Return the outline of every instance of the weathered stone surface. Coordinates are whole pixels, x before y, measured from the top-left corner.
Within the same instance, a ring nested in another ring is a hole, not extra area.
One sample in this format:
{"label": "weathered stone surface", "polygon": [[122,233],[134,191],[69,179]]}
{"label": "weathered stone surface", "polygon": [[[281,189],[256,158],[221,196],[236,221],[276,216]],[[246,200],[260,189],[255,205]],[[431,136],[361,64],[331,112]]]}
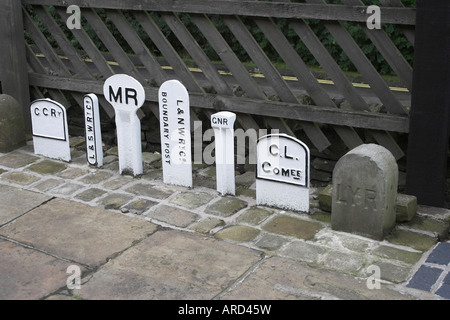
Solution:
{"label": "weathered stone surface", "polygon": [[10,168],[15,169],[23,167],[28,165],[38,160],[39,160],[39,158],[34,156],[23,153],[17,152],[12,152],[0,157],[0,165]]}
{"label": "weathered stone surface", "polygon": [[256,190],[254,189],[250,189],[243,187],[241,188],[237,188],[236,193],[237,196],[243,196],[251,198],[256,199]]}
{"label": "weathered stone surface", "polygon": [[236,175],[235,180],[235,181],[237,185],[250,186],[256,181],[256,176],[255,172],[251,171],[248,171],[243,174],[239,175]]}
{"label": "weathered stone surface", "polygon": [[13,97],[2,93],[0,96],[0,153],[7,153],[26,145],[26,140],[24,123],[22,107],[20,105]]}
{"label": "weathered stone surface", "polygon": [[205,212],[216,215],[226,217],[230,216],[247,207],[248,203],[245,201],[236,198],[228,197],[224,197],[218,201],[208,206],[205,210]]}
{"label": "weathered stone surface", "polygon": [[157,202],[152,201],[144,199],[139,199],[137,200],[132,202],[124,207],[124,208],[132,213],[137,214],[141,214],[143,213],[150,208],[158,204]]}
{"label": "weathered stone surface", "polygon": [[75,202],[61,199],[55,199],[18,218],[15,223],[0,229],[0,234],[7,237],[26,244],[31,244],[36,248],[63,258],[90,266],[95,267],[105,263],[108,258],[128,248],[135,242],[143,239],[156,230],[156,226],[151,223],[117,214]]}
{"label": "weathered stone surface", "polygon": [[[26,248],[20,245],[0,239],[0,257],[1,269],[3,276],[0,276],[0,300],[38,300],[66,285],[67,276],[67,268],[74,263],[64,261],[38,251]],[[81,271],[84,272],[86,268],[80,267]]]}
{"label": "weathered stone surface", "polygon": [[322,210],[327,212],[331,212],[332,208],[332,185],[328,185],[326,188],[319,193],[319,206]]}
{"label": "weathered stone surface", "polygon": [[157,153],[143,152],[142,155],[142,157],[144,164],[151,164],[160,160],[161,160],[161,154]]}
{"label": "weathered stone surface", "polygon": [[[261,259],[258,252],[250,249],[190,233],[175,231],[159,231],[128,250],[93,274],[90,279],[80,290],[73,292],[84,299],[150,300],[154,299],[171,300],[201,300],[212,299],[229,286],[241,276],[253,265]],[[133,266],[132,270],[128,266]]]}
{"label": "weathered stone surface", "polygon": [[375,249],[372,253],[377,256],[387,259],[400,261],[404,263],[412,265],[414,264],[421,258],[422,254],[421,252],[416,252],[408,251],[392,247],[382,245]]}
{"label": "weathered stone surface", "polygon": [[175,207],[164,205],[160,205],[153,210],[148,213],[147,216],[160,221],[179,227],[186,227],[197,221],[199,217],[198,215],[192,212],[181,209]]}
{"label": "weathered stone surface", "polygon": [[309,263],[318,263],[320,256],[324,254],[326,251],[324,247],[311,243],[300,241],[294,241],[284,248],[281,253],[283,256],[288,257],[297,261],[301,261]]}
{"label": "weathered stone surface", "polygon": [[333,197],[331,223],[334,230],[353,233],[380,240],[391,231],[395,224],[396,219],[395,206],[398,184],[398,167],[394,157],[386,148],[371,143],[370,145],[362,145],[354,149],[341,158],[336,165],[333,175]]}
{"label": "weathered stone surface", "polygon": [[67,165],[60,162],[51,161],[49,160],[45,160],[41,162],[40,163],[34,164],[28,167],[27,170],[37,173],[45,175],[54,175],[67,169]]}
{"label": "weathered stone surface", "polygon": [[273,257],[263,262],[256,271],[246,278],[230,291],[220,297],[224,300],[327,300],[341,299],[346,300],[406,300],[414,298],[408,295],[404,295],[392,290],[383,284],[380,290],[368,290],[365,279],[359,279],[352,276],[325,270],[310,268],[304,264],[283,258]]}
{"label": "weathered stone surface", "polygon": [[84,175],[88,173],[88,170],[80,168],[68,168],[68,169],[56,175],[59,177],[65,179],[75,179]]}
{"label": "weathered stone surface", "polygon": [[96,188],[91,188],[77,195],[75,198],[87,202],[91,201],[99,197],[100,197],[106,193],[106,191]]}
{"label": "weathered stone surface", "polygon": [[72,195],[78,191],[84,188],[82,185],[74,183],[68,182],[53,189],[52,192],[53,193],[59,195],[70,196]]}
{"label": "weathered stone surface", "polygon": [[341,233],[336,232],[327,230],[316,237],[318,243],[337,250],[347,249],[359,253],[363,253],[373,246],[375,242],[369,239],[349,234]]}
{"label": "weathered stone surface", "polygon": [[260,230],[251,227],[239,225],[235,226],[231,226],[220,231],[215,234],[215,238],[222,240],[229,240],[239,242],[247,242],[253,240],[260,232]]}
{"label": "weathered stone surface", "polygon": [[33,175],[28,174],[23,172],[11,172],[4,174],[1,178],[2,180],[21,185],[26,186],[24,185],[29,185],[39,180],[39,178]]}
{"label": "weathered stone surface", "polygon": [[87,175],[79,180],[81,182],[87,184],[98,184],[106,180],[112,176],[112,174],[108,172],[104,171],[96,171],[92,173],[88,175]]}
{"label": "weathered stone surface", "polygon": [[117,210],[130,201],[133,197],[128,195],[115,193],[113,194],[108,195],[100,200],[99,199],[99,203],[104,206],[105,209],[113,209]]}
{"label": "weathered stone surface", "polygon": [[178,205],[186,208],[193,209],[197,208],[206,204],[210,202],[214,197],[214,196],[204,192],[184,192],[186,193],[181,193],[177,195],[172,199],[171,198],[170,203]]}
{"label": "weathered stone surface", "polygon": [[426,251],[438,242],[437,238],[431,237],[427,235],[407,230],[396,230],[389,234],[386,238],[386,240],[394,244],[404,245],[421,251]]}
{"label": "weathered stone surface", "polygon": [[18,217],[24,213],[29,211],[37,207],[43,203],[51,199],[51,196],[49,196],[12,187],[0,185],[0,199],[3,199],[0,202],[0,226],[5,224],[10,221]]}
{"label": "weathered stone surface", "polygon": [[36,189],[43,192],[46,192],[54,188],[63,184],[64,182],[64,180],[50,178],[38,184],[33,186]]}
{"label": "weathered stone surface", "polygon": [[402,194],[398,194],[397,196],[396,203],[396,221],[399,222],[407,222],[412,220],[415,215],[417,211],[417,198],[414,196]]}
{"label": "weathered stone surface", "polygon": [[255,244],[256,244],[256,246],[262,249],[271,251],[278,250],[283,245],[287,242],[287,239],[281,236],[272,234],[264,234]]}
{"label": "weathered stone surface", "polygon": [[322,228],[321,224],[314,222],[307,221],[295,218],[288,216],[276,216],[276,217],[267,222],[262,228],[266,231],[271,232],[288,236],[291,236],[307,240],[313,238],[316,233]]}
{"label": "weathered stone surface", "polygon": [[348,273],[356,274],[365,265],[366,261],[364,257],[358,255],[335,251],[330,251],[323,255],[321,262],[321,266],[330,269],[343,272]]}
{"label": "weathered stone surface", "polygon": [[245,223],[253,225],[258,225],[261,223],[273,214],[273,212],[272,211],[261,208],[255,207],[251,207],[253,208],[250,208],[244,212],[238,217],[236,221],[238,222]]}
{"label": "weathered stone surface", "polygon": [[127,189],[127,191],[133,193],[137,195],[149,197],[157,199],[165,199],[172,195],[175,191],[174,189],[168,188],[164,186],[156,186],[145,184],[137,184]]}
{"label": "weathered stone surface", "polygon": [[444,241],[448,239],[450,226],[449,223],[441,220],[434,219],[430,217],[416,216],[409,222],[404,225],[412,228],[416,230],[426,231],[438,238],[440,241]]}
{"label": "weathered stone surface", "polygon": [[206,234],[210,233],[210,231],[218,227],[225,225],[225,223],[223,220],[216,218],[209,217],[209,218],[204,219],[199,222],[192,227],[193,230],[200,233]]}
{"label": "weathered stone surface", "polygon": [[386,280],[389,281],[393,283],[402,283],[408,280],[410,276],[411,269],[406,267],[388,262],[377,262],[373,264],[377,266],[380,268],[380,276],[382,280]]}
{"label": "weathered stone surface", "polygon": [[105,188],[113,190],[116,190],[120,188],[133,181],[133,178],[129,176],[121,176],[106,182],[103,185]]}

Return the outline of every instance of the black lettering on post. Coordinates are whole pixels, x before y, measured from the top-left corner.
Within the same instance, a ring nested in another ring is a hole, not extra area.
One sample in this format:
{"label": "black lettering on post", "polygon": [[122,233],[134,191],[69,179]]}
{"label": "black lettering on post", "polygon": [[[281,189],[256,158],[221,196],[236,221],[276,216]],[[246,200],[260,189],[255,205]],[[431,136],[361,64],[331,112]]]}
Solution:
{"label": "black lettering on post", "polygon": [[125,90],[126,100],[126,104],[129,104],[129,100],[132,99],[134,100],[135,104],[135,106],[138,106],[137,91],[134,89],[130,88],[126,88]]}
{"label": "black lettering on post", "polygon": [[287,151],[288,147],[286,146],[285,145],[285,150],[284,154],[286,159],[293,159],[295,158],[289,155],[288,154],[288,149]]}
{"label": "black lettering on post", "polygon": [[[277,145],[272,145],[269,147],[269,151],[271,155],[275,156],[279,154],[278,152],[279,148]],[[272,150],[274,147],[278,150],[274,152]]]}
{"label": "black lettering on post", "polygon": [[117,102],[122,103],[123,99],[122,94],[122,89],[123,88],[119,87],[117,92],[115,95],[112,86],[110,86],[109,89],[109,101],[115,101],[117,104]]}

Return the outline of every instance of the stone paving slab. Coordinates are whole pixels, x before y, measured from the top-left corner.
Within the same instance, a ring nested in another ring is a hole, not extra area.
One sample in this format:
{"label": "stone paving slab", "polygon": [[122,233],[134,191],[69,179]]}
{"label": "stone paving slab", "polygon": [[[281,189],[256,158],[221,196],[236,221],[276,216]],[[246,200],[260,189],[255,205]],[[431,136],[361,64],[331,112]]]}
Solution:
{"label": "stone paving slab", "polygon": [[85,299],[130,300],[152,299],[165,300],[197,300],[212,299],[219,294],[240,277],[251,267],[261,259],[259,252],[239,246],[226,243],[192,233],[169,230],[167,231],[158,231],[105,265],[94,274],[81,281],[85,283],[80,290],[75,290],[74,294]]}
{"label": "stone paving slab", "polygon": [[106,262],[108,258],[124,250],[157,230],[157,226],[152,223],[128,217],[78,203],[61,199],[55,199],[22,216],[0,230],[0,235],[75,262],[92,267],[98,266]]}
{"label": "stone paving slab", "polygon": [[1,157],[0,158],[0,165],[10,168],[16,169],[30,164],[39,160],[40,158],[35,156],[22,153],[18,152],[12,152],[8,154]]}
{"label": "stone paving slab", "polygon": [[254,271],[246,278],[229,291],[219,297],[222,299],[235,300],[332,300],[340,299],[349,300],[406,300],[415,299],[411,295],[403,294],[383,286],[379,289],[371,290],[367,287],[367,281],[342,274],[318,269],[311,268],[304,264],[287,259],[278,257],[273,257],[266,260]]}
{"label": "stone paving slab", "polygon": [[0,185],[0,227],[18,217],[26,212],[31,210],[37,207],[43,203],[53,198],[50,196],[28,191],[2,185]]}
{"label": "stone paving slab", "polygon": [[[51,293],[65,286],[68,277],[67,268],[74,263],[67,262],[38,251],[24,247],[18,244],[0,239],[0,300],[36,300],[41,299],[47,296]],[[81,266],[81,272],[86,271]]]}

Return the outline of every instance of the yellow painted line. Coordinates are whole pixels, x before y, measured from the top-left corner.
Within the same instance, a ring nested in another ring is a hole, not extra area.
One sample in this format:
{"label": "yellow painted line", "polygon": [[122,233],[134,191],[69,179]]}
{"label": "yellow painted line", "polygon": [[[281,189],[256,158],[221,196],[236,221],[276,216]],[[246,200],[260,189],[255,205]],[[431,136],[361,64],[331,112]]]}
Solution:
{"label": "yellow painted line", "polygon": [[[402,92],[410,92],[407,88],[392,86],[388,87],[391,91]],[[369,84],[361,83],[352,83],[353,86],[357,88],[362,88],[369,89],[371,88]],[[318,79],[317,81],[321,84],[334,85],[335,83],[330,80],[326,80]],[[287,81],[298,81],[298,77],[288,76],[283,76],[282,78]],[[202,73],[203,71],[199,68],[188,67],[189,72]],[[264,74],[256,73],[250,73],[251,76],[255,78],[265,78]],[[219,74],[224,75],[232,76],[233,73],[219,70]],[[108,64],[114,66],[119,66],[118,62],[112,61],[107,61]],[[172,66],[162,66],[161,68],[164,70],[173,70]],[[88,58],[82,58],[83,61],[93,63],[92,59]],[[39,53],[35,55],[42,58],[46,56],[43,54]],[[60,56],[58,57],[64,60],[68,60],[68,57],[64,56]]]}

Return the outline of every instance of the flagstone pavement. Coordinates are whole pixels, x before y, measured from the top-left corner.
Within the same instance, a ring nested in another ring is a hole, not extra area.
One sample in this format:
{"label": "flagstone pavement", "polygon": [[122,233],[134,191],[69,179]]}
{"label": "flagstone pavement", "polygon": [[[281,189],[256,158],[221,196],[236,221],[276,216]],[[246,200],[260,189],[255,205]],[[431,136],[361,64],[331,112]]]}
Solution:
{"label": "flagstone pavement", "polygon": [[[26,147],[0,156],[0,299],[36,300],[41,299],[93,299],[232,300],[339,299],[349,300],[370,299],[442,300],[450,298],[450,242],[441,241],[448,237],[450,210],[419,206],[417,215],[411,222],[398,224],[392,233],[380,242],[358,236],[330,230],[330,213],[320,210],[317,187],[311,190],[311,211],[307,214],[256,206],[253,171],[236,175],[237,195],[223,197],[215,191],[215,167],[194,164],[194,189],[167,185],[162,182],[161,158],[159,154],[144,153],[144,175],[137,177],[119,175],[117,149],[106,151],[104,165],[101,169],[88,167],[83,151],[73,149],[70,164],[34,155],[31,142]],[[81,285],[73,287],[76,283],[77,269],[81,274]]]}

